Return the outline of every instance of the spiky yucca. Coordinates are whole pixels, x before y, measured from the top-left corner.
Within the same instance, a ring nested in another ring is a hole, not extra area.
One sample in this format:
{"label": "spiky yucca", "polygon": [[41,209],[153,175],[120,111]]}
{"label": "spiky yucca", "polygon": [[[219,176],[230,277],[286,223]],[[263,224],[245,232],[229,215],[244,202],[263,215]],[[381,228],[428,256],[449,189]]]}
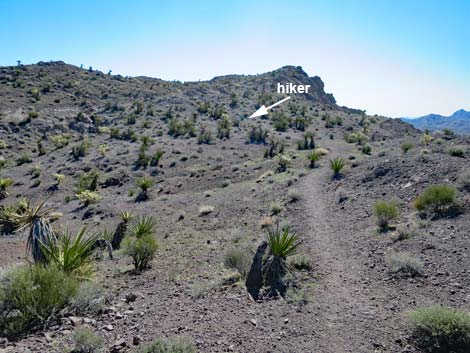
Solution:
{"label": "spiky yucca", "polygon": [[11,215],[11,219],[17,226],[19,231],[28,228],[29,228],[29,234],[27,242],[27,252],[31,254],[35,263],[47,263],[47,258],[40,244],[53,243],[57,241],[56,236],[48,220],[49,217],[53,209],[44,207],[46,200],[43,201],[34,206],[31,205],[29,200],[25,201],[24,209],[20,213],[18,211]]}
{"label": "spiky yucca", "polygon": [[111,242],[111,244],[114,250],[119,249],[120,249],[121,245],[121,243],[127,231],[129,222],[134,218],[134,214],[132,212],[128,211],[121,211],[120,213],[121,221],[118,225],[113,235]]}
{"label": "spiky yucca", "polygon": [[334,178],[338,178],[340,176],[341,172],[345,166],[345,161],[344,159],[340,157],[336,157],[336,158],[330,160],[330,168],[332,169]]}
{"label": "spiky yucca", "polygon": [[314,168],[316,167],[316,163],[321,159],[321,155],[318,151],[314,150],[307,155],[307,158],[310,162],[310,168]]}
{"label": "spiky yucca", "polygon": [[54,264],[60,269],[66,273],[71,274],[78,278],[87,278],[91,277],[92,271],[91,263],[92,261],[91,257],[96,243],[99,237],[95,234],[90,235],[86,235],[86,228],[82,228],[75,237],[66,229],[58,235],[58,240],[56,241],[50,239],[46,242],[40,243],[41,249],[49,262]]}
{"label": "spiky yucca", "polygon": [[149,198],[148,193],[148,192],[152,187],[154,185],[154,181],[151,177],[143,176],[136,181],[136,184],[141,190],[137,198],[137,201],[144,201],[148,199]]}
{"label": "spiky yucca", "polygon": [[269,249],[269,253],[263,264],[263,274],[265,284],[270,287],[271,294],[275,294],[276,291],[281,292],[285,291],[285,286],[283,282],[283,278],[287,270],[287,259],[288,257],[296,254],[301,243],[300,238],[297,234],[291,231],[290,227],[286,225],[280,226],[280,222],[276,222],[276,224],[268,227],[266,239]]}

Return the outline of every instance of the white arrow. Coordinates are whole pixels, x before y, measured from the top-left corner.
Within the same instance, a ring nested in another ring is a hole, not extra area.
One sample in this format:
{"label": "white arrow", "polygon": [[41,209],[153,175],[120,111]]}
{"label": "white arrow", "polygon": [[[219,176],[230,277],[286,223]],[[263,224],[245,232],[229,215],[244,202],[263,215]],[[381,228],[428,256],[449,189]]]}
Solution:
{"label": "white arrow", "polygon": [[256,112],[252,114],[249,118],[253,118],[261,116],[266,115],[268,114],[268,110],[290,99],[291,97],[289,96],[267,107],[264,106],[266,105],[262,105]]}

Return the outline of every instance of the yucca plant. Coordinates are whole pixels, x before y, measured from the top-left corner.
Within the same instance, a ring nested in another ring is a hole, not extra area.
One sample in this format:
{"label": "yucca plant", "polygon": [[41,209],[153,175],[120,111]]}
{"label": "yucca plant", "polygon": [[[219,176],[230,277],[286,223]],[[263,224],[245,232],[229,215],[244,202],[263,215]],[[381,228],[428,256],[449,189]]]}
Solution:
{"label": "yucca plant", "polygon": [[321,155],[318,151],[314,150],[308,154],[307,157],[310,162],[310,168],[314,168],[316,167],[316,163],[321,159]]}
{"label": "yucca plant", "polygon": [[27,200],[24,205],[24,209],[17,211],[11,215],[11,220],[15,223],[19,231],[29,227],[29,234],[27,242],[27,250],[32,256],[35,263],[47,263],[47,259],[40,244],[50,244],[56,242],[57,239],[47,218],[52,214],[52,208],[46,208],[44,207],[46,200],[43,201],[34,206],[31,205],[29,200]]}
{"label": "yucca plant", "polygon": [[8,196],[7,188],[9,188],[14,183],[13,179],[9,178],[0,178],[0,199],[3,199]]}
{"label": "yucca plant", "polygon": [[53,264],[66,273],[73,275],[77,278],[90,278],[92,274],[93,270],[91,265],[92,261],[91,257],[96,243],[99,238],[97,234],[87,235],[86,232],[86,228],[82,228],[75,236],[70,233],[68,229],[66,229],[57,236],[57,241],[50,240],[39,244],[49,263]]}
{"label": "yucca plant", "polygon": [[344,159],[340,157],[336,157],[336,158],[330,160],[330,168],[332,169],[333,173],[333,178],[338,178],[341,174],[341,172],[345,166],[345,161]]}
{"label": "yucca plant", "polygon": [[132,212],[128,211],[121,211],[120,213],[121,221],[118,225],[112,237],[111,244],[114,250],[118,249],[121,247],[121,243],[127,231],[129,222],[134,218],[134,214]]}
{"label": "yucca plant", "polygon": [[139,217],[129,230],[130,235],[138,238],[141,237],[148,235],[152,235],[155,233],[156,227],[156,222],[153,217],[149,216],[148,217],[144,216],[140,217]]}
{"label": "yucca plant", "polygon": [[155,153],[151,158],[150,161],[150,165],[153,166],[158,166],[162,157],[163,157],[164,153],[165,152],[161,149],[157,149]]}
{"label": "yucca plant", "polygon": [[141,191],[137,197],[137,201],[144,201],[148,199],[148,192],[152,187],[155,181],[151,178],[146,176],[143,176],[136,181],[136,186],[138,186],[141,190]]}
{"label": "yucca plant", "polygon": [[300,238],[296,233],[292,232],[288,225],[280,226],[279,221],[274,225],[270,225],[268,228],[266,239],[269,249],[268,256],[265,258],[263,266],[263,273],[265,285],[270,286],[270,295],[278,293],[276,292],[284,293],[286,289],[283,282],[283,278],[287,271],[287,259],[288,257],[296,254],[301,243]]}

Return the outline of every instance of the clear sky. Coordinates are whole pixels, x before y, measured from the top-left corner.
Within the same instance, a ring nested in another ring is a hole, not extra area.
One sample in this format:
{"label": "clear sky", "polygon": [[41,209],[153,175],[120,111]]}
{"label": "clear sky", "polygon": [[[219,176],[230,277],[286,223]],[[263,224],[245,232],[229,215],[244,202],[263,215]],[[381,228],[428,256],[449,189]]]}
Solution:
{"label": "clear sky", "polygon": [[307,73],[320,76],[325,83],[327,92],[333,93],[339,104],[364,109],[369,113],[390,116],[417,116],[429,113],[449,114],[458,109],[470,109],[470,0],[388,0],[324,1],[304,0],[262,1],[201,0],[197,1],[159,0],[94,0],[0,0],[0,65],[15,65],[17,60],[27,63],[52,60],[62,60],[69,63],[127,75],[143,75],[174,80],[204,80],[229,73],[250,74],[266,72],[288,64],[302,66]]}

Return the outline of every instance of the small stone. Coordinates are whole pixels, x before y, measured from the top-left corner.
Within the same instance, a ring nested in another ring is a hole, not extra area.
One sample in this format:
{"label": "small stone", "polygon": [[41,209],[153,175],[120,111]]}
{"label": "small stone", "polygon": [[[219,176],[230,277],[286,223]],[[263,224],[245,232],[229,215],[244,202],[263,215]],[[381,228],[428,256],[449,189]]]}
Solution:
{"label": "small stone", "polygon": [[248,321],[252,324],[252,325],[257,326],[257,321],[254,319],[252,319]]}
{"label": "small stone", "polygon": [[83,323],[83,319],[79,317],[72,316],[68,318],[70,322],[73,326],[78,326],[82,324]]}
{"label": "small stone", "polygon": [[141,343],[142,339],[138,336],[134,336],[133,339],[133,345],[139,345]]}
{"label": "small stone", "polygon": [[289,323],[289,319],[287,318],[284,319],[284,324],[285,324]]}
{"label": "small stone", "polygon": [[114,329],[113,325],[109,324],[110,325],[107,325],[103,328],[107,331],[113,331]]}
{"label": "small stone", "polygon": [[137,295],[133,293],[127,293],[125,297],[125,301],[128,303],[133,302],[137,299]]}

